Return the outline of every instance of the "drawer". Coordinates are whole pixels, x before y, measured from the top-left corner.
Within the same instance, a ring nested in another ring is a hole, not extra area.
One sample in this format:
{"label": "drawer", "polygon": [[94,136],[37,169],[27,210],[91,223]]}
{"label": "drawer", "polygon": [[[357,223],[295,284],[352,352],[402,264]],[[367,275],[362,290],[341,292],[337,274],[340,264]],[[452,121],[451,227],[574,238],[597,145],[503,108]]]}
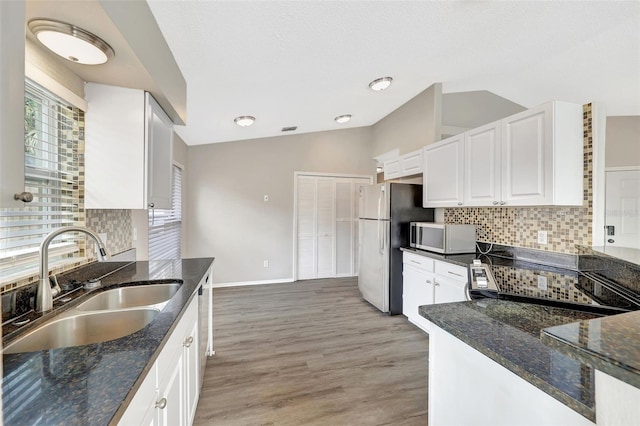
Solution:
{"label": "drawer", "polygon": [[435,273],[449,278],[455,280],[465,283],[468,281],[468,268],[446,262],[440,261],[435,261]]}
{"label": "drawer", "polygon": [[434,259],[419,255],[407,252],[403,252],[403,263],[408,264],[414,267],[427,272],[434,272]]}

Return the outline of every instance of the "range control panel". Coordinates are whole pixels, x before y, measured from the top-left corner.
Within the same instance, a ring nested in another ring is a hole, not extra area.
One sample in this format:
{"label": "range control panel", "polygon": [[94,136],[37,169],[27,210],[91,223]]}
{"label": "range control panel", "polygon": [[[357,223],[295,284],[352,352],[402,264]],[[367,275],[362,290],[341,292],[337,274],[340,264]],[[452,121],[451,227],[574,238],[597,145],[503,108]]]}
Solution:
{"label": "range control panel", "polygon": [[474,259],[472,264],[469,265],[470,285],[470,291],[479,291],[483,293],[488,292],[493,292],[498,293],[499,289],[488,265],[483,263],[478,259]]}

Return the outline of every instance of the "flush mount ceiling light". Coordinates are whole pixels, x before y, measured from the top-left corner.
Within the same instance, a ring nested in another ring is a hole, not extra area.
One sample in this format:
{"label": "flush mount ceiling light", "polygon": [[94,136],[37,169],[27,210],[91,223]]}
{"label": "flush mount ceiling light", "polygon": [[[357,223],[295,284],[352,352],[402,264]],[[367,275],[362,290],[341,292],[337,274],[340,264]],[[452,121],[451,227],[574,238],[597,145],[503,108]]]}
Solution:
{"label": "flush mount ceiling light", "polygon": [[115,54],[113,50],[106,42],[95,35],[87,31],[73,25],[60,21],[45,19],[36,19],[29,21],[28,25],[31,31],[43,45],[58,55],[70,61],[82,64],[91,65],[96,65],[105,63]]}
{"label": "flush mount ceiling light", "polygon": [[255,117],[251,116],[239,116],[234,119],[234,122],[238,125],[242,127],[246,127],[250,126],[254,123],[255,119]]}
{"label": "flush mount ceiling light", "polygon": [[353,117],[349,114],[344,114],[346,115],[341,115],[334,118],[334,119],[337,123],[342,124],[346,123],[351,120],[351,117]]}
{"label": "flush mount ceiling light", "polygon": [[370,84],[369,82],[369,86],[372,90],[376,91],[380,91],[385,89],[389,87],[393,79],[392,77],[383,77],[373,80]]}

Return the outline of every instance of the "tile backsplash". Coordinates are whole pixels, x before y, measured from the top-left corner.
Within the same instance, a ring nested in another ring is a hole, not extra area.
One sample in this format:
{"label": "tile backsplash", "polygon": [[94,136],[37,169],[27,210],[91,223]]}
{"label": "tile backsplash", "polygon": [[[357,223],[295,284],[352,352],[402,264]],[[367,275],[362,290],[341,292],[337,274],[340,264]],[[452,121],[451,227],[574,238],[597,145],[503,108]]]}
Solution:
{"label": "tile backsplash", "polygon": [[[132,234],[132,219],[130,210],[87,210],[82,212],[85,218],[85,223],[87,227],[99,234],[107,234],[105,245],[108,252],[112,255],[125,251],[133,247]],[[57,274],[74,269],[78,267],[96,260],[95,250],[90,239],[88,241],[86,253],[87,257],[79,259],[60,268],[52,268],[51,273]],[[17,281],[4,284],[0,289],[1,294],[13,289],[31,284],[38,280],[37,272],[36,274],[23,278]]]}
{"label": "tile backsplash", "polygon": [[[91,229],[101,234],[106,234],[107,238],[105,244],[108,252],[113,255],[127,250],[133,247],[132,234],[132,221],[131,210],[86,210],[86,226]],[[88,251],[88,256],[95,260],[95,252],[93,249]]]}
{"label": "tile backsplash", "polygon": [[[478,226],[477,240],[492,242],[499,244],[573,254],[577,253],[576,244],[590,246],[592,241],[593,191],[593,148],[592,125],[592,104],[583,105],[584,176],[584,205],[580,207],[522,207],[446,208],[444,214],[444,223],[474,224]],[[548,234],[548,244],[542,245],[537,242],[537,230],[546,230]]]}

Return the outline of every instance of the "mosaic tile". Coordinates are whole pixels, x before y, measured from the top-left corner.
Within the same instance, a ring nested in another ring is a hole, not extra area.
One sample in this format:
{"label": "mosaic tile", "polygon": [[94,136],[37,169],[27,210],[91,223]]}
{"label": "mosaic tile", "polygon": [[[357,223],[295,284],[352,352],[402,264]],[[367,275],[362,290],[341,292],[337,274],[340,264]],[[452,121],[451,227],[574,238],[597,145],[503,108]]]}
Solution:
{"label": "mosaic tile", "polygon": [[[513,246],[564,253],[577,254],[575,244],[590,246],[592,239],[593,191],[593,151],[592,104],[583,105],[584,147],[584,207],[512,207],[446,208],[444,212],[445,223],[475,224],[478,228],[477,240]],[[537,230],[548,230],[548,244],[542,245],[537,242]]]}

